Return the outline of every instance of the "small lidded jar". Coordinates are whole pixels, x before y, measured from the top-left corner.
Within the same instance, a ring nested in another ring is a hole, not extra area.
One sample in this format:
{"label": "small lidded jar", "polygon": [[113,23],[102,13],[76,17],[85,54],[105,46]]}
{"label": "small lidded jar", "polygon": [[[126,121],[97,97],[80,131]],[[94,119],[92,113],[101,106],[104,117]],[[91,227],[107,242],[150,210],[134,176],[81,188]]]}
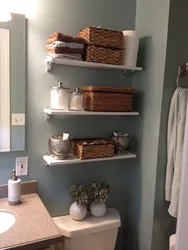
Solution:
{"label": "small lidded jar", "polygon": [[51,105],[51,109],[55,109],[66,110],[69,108],[70,90],[69,88],[64,87],[62,82],[59,82],[59,85],[55,87],[51,87],[51,94],[50,99]]}
{"label": "small lidded jar", "polygon": [[76,91],[71,93],[70,98],[70,110],[75,111],[79,111],[83,110],[83,94],[78,87],[77,89],[76,87]]}

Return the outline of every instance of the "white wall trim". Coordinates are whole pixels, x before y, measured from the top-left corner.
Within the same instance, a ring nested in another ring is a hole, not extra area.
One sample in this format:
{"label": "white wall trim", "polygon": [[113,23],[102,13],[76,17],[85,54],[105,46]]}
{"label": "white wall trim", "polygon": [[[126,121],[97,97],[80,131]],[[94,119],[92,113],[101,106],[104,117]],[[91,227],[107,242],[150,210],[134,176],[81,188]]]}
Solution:
{"label": "white wall trim", "polygon": [[10,31],[7,29],[0,29],[0,151],[10,151]]}

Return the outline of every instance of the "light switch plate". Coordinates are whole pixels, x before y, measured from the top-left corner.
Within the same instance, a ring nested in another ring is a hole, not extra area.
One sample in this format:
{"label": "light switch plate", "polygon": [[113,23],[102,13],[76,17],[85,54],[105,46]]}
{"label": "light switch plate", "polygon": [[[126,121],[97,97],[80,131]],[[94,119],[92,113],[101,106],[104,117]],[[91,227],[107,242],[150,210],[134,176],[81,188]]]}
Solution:
{"label": "light switch plate", "polygon": [[12,125],[15,126],[24,126],[25,124],[25,114],[12,114]]}

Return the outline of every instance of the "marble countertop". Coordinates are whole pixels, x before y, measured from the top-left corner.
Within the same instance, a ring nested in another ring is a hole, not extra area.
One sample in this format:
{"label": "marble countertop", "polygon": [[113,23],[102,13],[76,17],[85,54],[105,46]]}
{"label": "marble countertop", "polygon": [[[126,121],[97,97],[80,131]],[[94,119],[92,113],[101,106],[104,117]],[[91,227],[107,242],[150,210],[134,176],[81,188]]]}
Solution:
{"label": "marble countertop", "polygon": [[21,196],[22,204],[15,206],[9,206],[7,198],[0,199],[0,211],[4,211],[12,213],[15,216],[16,220],[13,226],[5,232],[0,235],[0,250],[9,249],[25,249],[30,250],[39,249],[58,242],[62,240],[62,236],[51,218],[51,217],[38,195],[37,193],[33,193],[35,194],[23,195]]}

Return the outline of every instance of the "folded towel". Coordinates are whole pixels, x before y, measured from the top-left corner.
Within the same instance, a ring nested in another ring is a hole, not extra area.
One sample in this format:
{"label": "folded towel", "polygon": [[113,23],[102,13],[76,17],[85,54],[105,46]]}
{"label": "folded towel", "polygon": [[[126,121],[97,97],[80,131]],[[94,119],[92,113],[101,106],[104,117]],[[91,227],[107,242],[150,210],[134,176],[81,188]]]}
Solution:
{"label": "folded towel", "polygon": [[68,48],[56,47],[46,46],[46,49],[48,53],[57,54],[78,54],[82,55],[84,51],[85,50],[79,49],[74,49]]}
{"label": "folded towel", "polygon": [[56,47],[66,48],[79,49],[84,49],[84,44],[75,43],[67,42],[60,41],[56,41],[50,44],[48,44],[45,46]]}
{"label": "folded towel", "polygon": [[50,44],[56,41],[61,41],[73,43],[85,44],[86,43],[85,39],[84,39],[80,37],[75,37],[67,35],[62,33],[57,32],[53,32],[55,33],[51,34],[46,42],[46,44]]}
{"label": "folded towel", "polygon": [[75,60],[82,60],[82,58],[80,54],[55,54],[47,53],[47,57],[56,58],[68,59]]}

